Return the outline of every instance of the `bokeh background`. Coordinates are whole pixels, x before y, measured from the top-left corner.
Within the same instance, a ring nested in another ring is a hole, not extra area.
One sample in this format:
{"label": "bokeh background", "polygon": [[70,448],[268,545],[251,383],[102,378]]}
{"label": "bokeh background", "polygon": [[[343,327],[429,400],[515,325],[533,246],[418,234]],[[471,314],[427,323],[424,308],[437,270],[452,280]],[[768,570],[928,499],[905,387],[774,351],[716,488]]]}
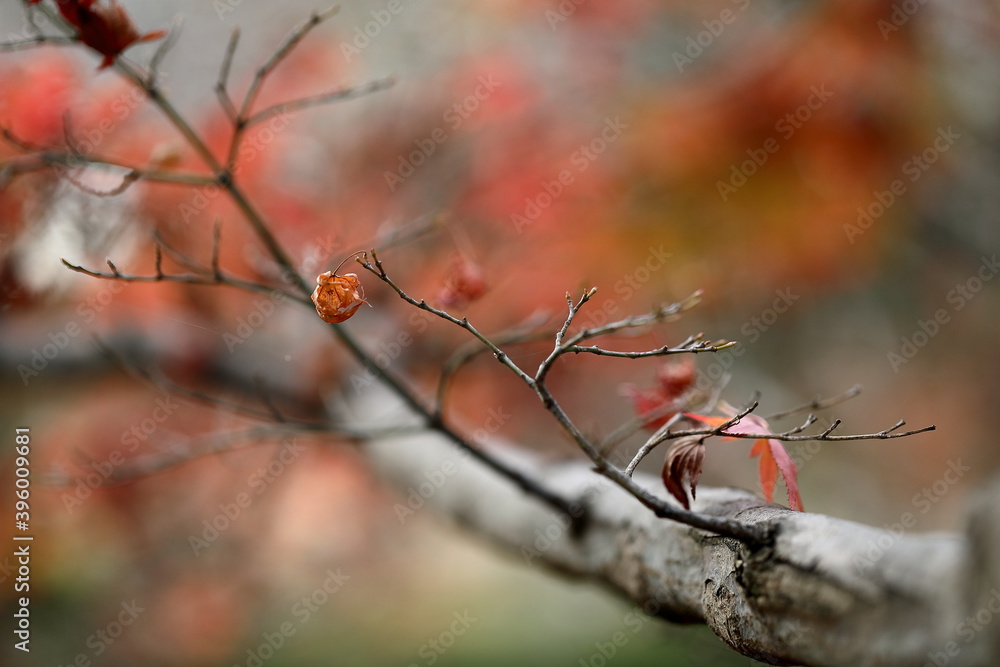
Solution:
{"label": "bokeh background", "polygon": [[[395,74],[399,81],[388,90],[325,108],[306,110],[249,134],[237,175],[307,277],[424,220],[434,229],[382,254],[391,272],[415,296],[443,299],[459,266],[481,272],[487,292],[455,310],[492,332],[564,312],[564,292],[599,286],[592,318],[623,317],[704,289],[704,303],[684,319],[614,346],[663,345],[699,331],[741,342],[738,352],[696,359],[705,386],[726,382],[724,398],[739,404],[760,390],[764,414],[863,384],[863,395],[832,410],[847,432],[879,431],[904,417],[912,427],[937,424],[937,431],[908,439],[792,447],[806,509],[883,527],[914,514],[912,531],[961,530],[967,497],[998,470],[1000,280],[996,279],[1000,201],[1000,7],[994,2],[820,0],[688,2],[641,0],[347,2],[276,70],[260,98],[264,105]],[[45,170],[9,179],[0,171],[2,398],[4,527],[13,525],[13,428],[31,427],[33,480],[32,653],[28,659],[3,642],[3,664],[266,665],[747,665],[705,629],[648,622],[601,589],[529,566],[423,511],[404,516],[352,444],[300,434],[210,457],[126,484],[93,488],[89,482],[144,456],[182,455],[215,434],[252,425],[232,412],[169,396],[107,360],[94,342],[99,339],[140,367],[244,405],[260,405],[260,385],[284,411],[306,418],[366,389],[365,380],[309,310],[232,290],[169,284],[119,286],[68,272],[59,258],[99,269],[110,256],[123,271],[152,271],[152,232],[206,263],[215,220],[222,220],[222,266],[242,276],[273,279],[273,268],[236,210],[213,192],[142,183],[113,198],[88,195]],[[34,144],[63,147],[69,135],[99,154],[135,163],[197,170],[202,167],[175,130],[112,70],[94,71],[100,58],[82,48],[45,47],[0,55],[0,124]],[[233,93],[243,93],[254,69],[316,5],[301,1],[123,2],[143,31],[184,20],[179,41],[163,60],[164,89],[216,151],[223,151],[231,131],[213,93],[228,35],[243,30],[230,78]],[[557,459],[576,454],[526,390],[484,356],[462,372],[447,409],[470,433],[489,424],[491,410],[509,413],[498,433]],[[464,335],[407,311],[384,287],[366,282],[371,304],[347,324],[373,352],[389,350],[393,368],[426,389]],[[651,384],[657,362],[577,358],[561,363],[552,379],[560,398],[588,432],[606,433],[633,414],[620,384]],[[747,442],[710,447],[702,484],[758,488]],[[205,547],[191,541],[242,494],[251,502]],[[0,40],[27,35],[21,2],[1,0]],[[82,168],[73,177],[98,190],[114,188],[117,176]],[[5,551],[0,600],[14,609],[10,550]],[[545,347],[516,348],[518,362],[537,364]],[[49,343],[60,348],[28,373],[34,356]],[[156,46],[131,49],[127,57],[145,63]],[[619,631],[628,641],[609,658],[607,644]],[[245,338],[237,332],[252,317],[263,323]],[[0,143],[0,161],[17,157],[14,147]],[[391,354],[403,332],[415,342]]]}

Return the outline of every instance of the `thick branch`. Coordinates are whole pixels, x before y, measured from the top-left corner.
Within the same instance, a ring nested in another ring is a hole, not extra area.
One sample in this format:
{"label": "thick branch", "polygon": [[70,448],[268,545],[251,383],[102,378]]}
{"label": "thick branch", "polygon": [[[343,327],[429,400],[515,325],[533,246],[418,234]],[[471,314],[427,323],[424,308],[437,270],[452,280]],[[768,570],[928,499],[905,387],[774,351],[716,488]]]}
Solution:
{"label": "thick branch", "polygon": [[[996,628],[963,641],[963,621],[985,606],[990,596],[965,582],[980,575],[982,570],[970,570],[969,541],[959,535],[906,536],[826,516],[788,511],[741,490],[700,488],[693,510],[759,528],[774,537],[770,545],[755,547],[654,516],[625,491],[594,473],[588,462],[545,466],[527,452],[494,442],[490,450],[524,472],[545,479],[549,486],[573,501],[586,521],[571,523],[571,517],[553,512],[447,445],[439,435],[428,433],[371,441],[365,448],[375,469],[404,494],[420,485],[431,471],[451,471],[444,484],[426,499],[426,505],[533,565],[541,563],[560,571],[604,584],[658,617],[679,622],[706,622],[732,649],[770,664],[919,666],[952,647],[948,665],[997,665],[989,645]],[[389,396],[374,390],[360,398],[353,412],[384,426],[401,413]],[[979,555],[980,567],[996,569],[997,553]],[[635,479],[650,489],[659,489],[659,481],[638,475]],[[1000,522],[993,513],[992,532],[1000,531]]]}

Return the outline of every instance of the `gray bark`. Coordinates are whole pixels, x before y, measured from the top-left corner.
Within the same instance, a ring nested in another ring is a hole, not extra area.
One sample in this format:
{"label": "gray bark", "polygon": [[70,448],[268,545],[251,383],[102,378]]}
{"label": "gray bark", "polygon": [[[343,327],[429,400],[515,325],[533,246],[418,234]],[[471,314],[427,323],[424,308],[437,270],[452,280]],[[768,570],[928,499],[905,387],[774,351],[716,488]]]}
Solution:
{"label": "gray bark", "polygon": [[[753,550],[737,541],[658,518],[614,484],[597,475],[585,461],[547,465],[528,452],[505,443],[489,443],[491,451],[577,503],[586,521],[576,524],[521,492],[432,432],[374,440],[365,446],[373,468],[400,493],[397,512],[422,511],[428,507],[536,565],[541,564],[607,585],[651,614],[674,622],[705,622],[728,646],[745,655],[770,664],[835,665],[913,665],[986,666],[1000,663],[1000,483],[982,493],[964,534],[899,534],[821,515],[795,512],[764,502],[746,490],[700,487],[693,509],[770,527],[775,538],[771,545]],[[405,409],[380,389],[373,388],[351,407],[365,422],[382,427],[406,421]],[[660,479],[636,476],[646,487],[665,496]]]}

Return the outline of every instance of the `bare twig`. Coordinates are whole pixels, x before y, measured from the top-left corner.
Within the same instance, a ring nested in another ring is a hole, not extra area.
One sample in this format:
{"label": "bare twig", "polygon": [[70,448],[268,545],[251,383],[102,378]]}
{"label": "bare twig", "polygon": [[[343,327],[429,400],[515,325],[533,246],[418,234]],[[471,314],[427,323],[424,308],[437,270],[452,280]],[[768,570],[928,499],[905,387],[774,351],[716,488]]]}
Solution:
{"label": "bare twig", "polygon": [[684,418],[682,413],[678,411],[674,415],[670,417],[666,423],[657,430],[637,452],[624,471],[630,478],[637,467],[646,456],[654,450],[657,446],[663,442],[661,434],[669,431],[669,428]]}
{"label": "bare twig", "polygon": [[157,282],[169,282],[184,283],[196,285],[224,285],[251,292],[265,294],[271,296],[280,295],[284,298],[305,303],[306,299],[289,293],[270,285],[244,280],[223,274],[164,274],[161,265],[162,259],[159,245],[156,246],[155,273],[147,276],[126,274],[119,271],[111,260],[107,260],[107,264],[111,268],[111,272],[96,271],[71,263],[65,259],[61,259],[62,264],[71,270],[91,277],[130,283]]}
{"label": "bare twig", "polygon": [[676,347],[664,346],[650,350],[640,351],[620,351],[610,350],[596,346],[566,345],[560,354],[574,353],[588,353],[600,356],[634,359],[663,356],[686,353],[718,352],[733,346],[737,342],[729,341],[710,342],[702,340],[703,334],[699,333],[689,338]]}
{"label": "bare twig", "polygon": [[[443,365],[436,392],[435,410],[440,413],[443,409],[447,391],[453,378],[464,365],[481,354],[489,350],[477,340],[471,340],[459,348],[447,359]],[[520,325],[512,329],[491,336],[492,340],[499,346],[513,345],[539,341],[551,338],[552,334],[551,330],[539,328],[550,318],[542,312],[543,318],[533,315]]]}
{"label": "bare twig", "polygon": [[433,213],[420,216],[412,220],[401,223],[383,232],[380,230],[378,234],[367,242],[358,244],[362,247],[378,247],[384,251],[407,243],[439,229],[447,222],[447,215],[442,213]]}
{"label": "bare twig", "polygon": [[458,319],[445,311],[432,307],[423,300],[416,300],[404,292],[387,274],[374,248],[370,253],[371,261],[369,261],[367,254],[357,260],[362,267],[372,273],[389,286],[405,301],[418,308],[467,330],[495,354],[497,359],[525,381],[533,384],[534,380],[511,360],[499,347],[483,334],[465,318]]}
{"label": "bare twig", "polygon": [[211,258],[211,273],[214,278],[219,281],[223,280],[223,275],[220,269],[219,262],[219,257],[221,245],[221,220],[216,220],[213,226],[213,244]]}
{"label": "bare twig", "polygon": [[[93,167],[110,170],[124,170],[122,190],[138,180],[186,185],[200,187],[216,185],[211,177],[192,173],[146,169],[106,159],[72,153],[49,150],[11,159],[0,164],[6,170],[12,175],[27,173],[50,168],[55,166],[69,168]],[[74,185],[94,194],[105,194],[100,192],[96,192],[74,180]]]}
{"label": "bare twig", "polygon": [[155,51],[149,63],[147,81],[147,86],[156,86],[158,83],[159,67],[163,59],[169,51],[176,43],[180,35],[183,24],[183,15],[179,14],[173,20],[167,35],[161,42]]}
{"label": "bare twig", "polygon": [[228,80],[233,60],[240,36],[240,31],[237,27],[232,32],[224,54],[220,69],[219,76],[216,86],[216,91],[220,104],[230,121],[235,124],[239,118],[239,114],[234,105],[228,91]]}
{"label": "bare twig", "polygon": [[68,37],[45,35],[37,35],[25,39],[9,42],[0,42],[0,51],[13,51],[47,45],[61,45],[59,46],[73,45],[79,43],[77,39]]}
{"label": "bare twig", "polygon": [[574,344],[593,338],[619,332],[630,329],[638,329],[655,324],[676,320],[684,313],[692,309],[700,303],[703,291],[697,290],[681,301],[669,304],[663,304],[647,313],[629,317],[597,327],[580,331],[569,343]]}
{"label": "bare twig", "polygon": [[[905,420],[900,420],[890,428],[874,433],[853,434],[847,435],[832,435],[833,431],[840,426],[842,420],[836,419],[832,425],[819,434],[800,434],[803,430],[815,420],[807,420],[807,424],[784,432],[774,433],[755,433],[735,432],[728,430],[739,421],[735,417],[725,424],[715,428],[707,429],[693,429],[671,432],[666,435],[665,439],[673,439],[692,436],[721,436],[730,438],[749,439],[771,439],[788,442],[812,441],[825,442],[879,439],[883,440],[910,436],[935,430],[936,426],[932,425],[903,432],[895,432],[906,424]],[[749,412],[744,412],[740,417],[745,416]]]}
{"label": "bare twig", "polygon": [[[275,418],[276,410],[273,405],[264,410],[214,394],[177,383],[160,373],[133,363],[119,354],[98,338],[95,342],[99,350],[109,359],[130,376],[162,392],[175,395],[237,415],[266,422],[275,421],[287,427],[308,431],[325,432],[332,435],[353,438],[357,437],[357,433],[344,430],[326,420],[312,421],[290,417],[277,411],[278,419]],[[261,393],[258,386],[253,393]],[[250,389],[245,389],[244,393],[251,393]]]}
{"label": "bare twig", "polygon": [[[335,6],[321,12],[313,12],[307,20],[292,30],[286,38],[265,62],[257,70],[245,95],[233,122],[234,129],[224,163],[229,171],[234,168],[239,147],[254,105],[261,89],[267,77],[277,66],[311,30],[340,10]],[[224,59],[223,64],[225,74],[228,78],[229,66]],[[230,47],[235,50],[236,37],[230,39]],[[232,59],[229,55],[229,47],[227,47],[227,59]],[[220,74],[220,83],[224,80]]]}
{"label": "bare twig", "polygon": [[123,193],[134,183],[140,178],[134,172],[130,172],[124,176],[120,184],[109,190],[97,190],[81,182],[74,176],[67,172],[63,176],[78,189],[87,194],[99,197],[113,197]]}
{"label": "bare twig", "polygon": [[675,347],[664,346],[656,349],[634,352],[609,350],[596,345],[590,346],[578,345],[581,341],[609,334],[646,327],[652,324],[675,319],[698,303],[701,295],[700,291],[696,292],[683,301],[668,305],[662,305],[649,313],[630,317],[595,328],[579,331],[564,342],[564,338],[577,312],[596,294],[596,287],[586,291],[575,305],[567,294],[570,311],[556,339],[556,343],[551,353],[540,365],[535,375],[536,381],[543,381],[556,360],[562,355],[570,353],[586,353],[604,356],[634,359],[683,353],[716,352],[732,346],[736,342],[718,341],[712,343],[704,341],[702,333],[691,336],[679,345]]}
{"label": "bare twig", "polygon": [[393,86],[398,79],[393,75],[366,83],[340,89],[273,105],[242,119],[242,128],[248,128],[255,124],[268,120],[278,115],[291,113],[302,109],[358,98]]}
{"label": "bare twig", "polygon": [[821,410],[837,405],[853,398],[861,394],[862,390],[862,385],[855,385],[841,394],[825,399],[818,397],[807,403],[793,408],[766,416],[766,420],[775,420],[801,413],[802,412],[813,412]]}
{"label": "bare twig", "polygon": [[[637,484],[623,471],[610,463],[573,422],[551,393],[544,380],[546,366],[544,361],[535,377],[530,376],[517,366],[498,346],[464,318],[460,319],[410,296],[389,277],[376,253],[372,250],[370,262],[367,256],[357,260],[363,267],[392,288],[400,298],[410,304],[467,330],[493,352],[495,357],[505,366],[514,373],[537,394],[543,405],[555,418],[566,432],[595,465],[595,470],[623,488],[660,518],[667,518],[698,528],[738,539],[750,544],[759,545],[767,543],[771,538],[762,528],[718,517],[700,515],[656,496]],[[560,328],[554,349],[558,350],[574,316],[593,294],[595,290],[590,290],[576,303],[568,299],[569,312],[566,323]]]}

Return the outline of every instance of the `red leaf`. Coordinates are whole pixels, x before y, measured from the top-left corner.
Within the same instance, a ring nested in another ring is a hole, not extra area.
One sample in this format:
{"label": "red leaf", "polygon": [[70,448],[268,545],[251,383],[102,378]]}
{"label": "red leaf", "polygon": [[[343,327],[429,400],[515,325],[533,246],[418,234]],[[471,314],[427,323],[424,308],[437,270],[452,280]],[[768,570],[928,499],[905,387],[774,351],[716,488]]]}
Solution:
{"label": "red leaf", "polygon": [[449,274],[445,281],[445,285],[439,293],[437,300],[446,307],[461,307],[478,299],[486,293],[488,286],[482,269],[479,265],[462,255],[456,255],[451,264]]}
{"label": "red leaf", "polygon": [[[789,508],[803,512],[803,507],[797,484],[797,468],[795,463],[786,451],[780,441],[769,438],[756,439],[750,451],[750,457],[760,456],[759,465],[759,475],[763,495],[768,502],[773,502],[773,492],[779,474],[784,482],[788,493]],[[724,430],[732,433],[755,434],[767,434],[772,433],[766,420],[755,415],[746,415],[738,422]],[[733,416],[727,417],[707,416],[685,413],[686,417],[706,424],[713,427],[718,427],[730,420]],[[730,437],[725,439],[735,439]]]}
{"label": "red leaf", "polygon": [[657,384],[650,388],[643,389],[631,384],[622,384],[619,390],[621,394],[631,399],[636,415],[641,418],[654,413],[663,414],[652,419],[645,424],[646,430],[655,431],[668,422],[683,405],[683,395],[693,384],[695,377],[695,369],[693,361],[685,361],[663,364],[657,371]]}
{"label": "red leaf", "polygon": [[750,451],[750,457],[760,456],[759,471],[762,489],[765,499],[772,503],[775,483],[779,472],[784,482],[787,490],[789,506],[792,510],[803,511],[803,506],[797,484],[797,466],[779,441],[772,439],[757,439]]}
{"label": "red leaf", "polygon": [[664,364],[659,367],[656,377],[665,396],[672,398],[678,397],[691,387],[695,379],[695,364],[691,359]]}
{"label": "red leaf", "polygon": [[[105,56],[98,69],[109,67],[118,55],[134,43],[156,39],[164,36],[166,31],[156,31],[144,34],[140,34],[128,15],[116,0],[107,0],[107,5],[101,0],[57,0],[57,6],[64,19],[78,30],[80,41]],[[29,4],[34,4],[42,0],[29,0]]]}
{"label": "red leaf", "polygon": [[692,501],[695,497],[697,484],[701,475],[705,448],[702,438],[678,440],[668,451],[663,469],[661,474],[666,488],[686,509],[690,509],[690,504],[683,484],[685,476],[688,477]]}
{"label": "red leaf", "polygon": [[647,430],[655,431],[665,424],[675,414],[677,410],[661,413],[657,412],[662,409],[667,409],[666,405],[668,402],[658,388],[648,389],[642,389],[632,384],[622,384],[619,389],[620,393],[632,401],[634,411],[638,417],[645,418],[653,414],[663,414],[663,416],[648,420],[644,426]]}

